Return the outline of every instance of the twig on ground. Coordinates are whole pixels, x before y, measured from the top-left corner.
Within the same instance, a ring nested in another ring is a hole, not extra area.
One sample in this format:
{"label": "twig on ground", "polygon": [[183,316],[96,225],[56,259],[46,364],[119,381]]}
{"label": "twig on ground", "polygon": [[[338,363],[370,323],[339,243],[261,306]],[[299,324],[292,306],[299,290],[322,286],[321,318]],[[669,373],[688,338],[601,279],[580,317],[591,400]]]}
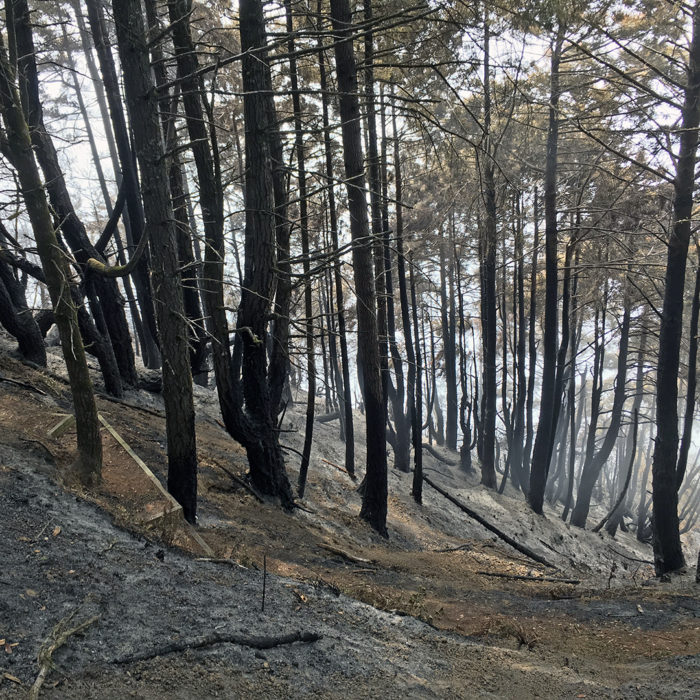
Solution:
{"label": "twig on ground", "polygon": [[297,455],[303,457],[303,453],[295,448],[285,444],[280,443],[280,446],[283,450],[292,452]]}
{"label": "twig on ground", "polygon": [[224,564],[243,569],[247,568],[234,560],[229,558],[220,558],[202,557],[198,557],[194,561],[222,564]]}
{"label": "twig on ground", "polygon": [[264,612],[265,610],[266,589],[267,571],[266,552],[263,556],[263,577],[262,594],[262,598],[261,611]]}
{"label": "twig on ground", "polygon": [[40,670],[29,692],[28,696],[29,700],[37,700],[42,686],[46,678],[53,667],[52,655],[62,646],[65,644],[70,637],[81,632],[98,620],[98,616],[94,616],[80,624],[69,629],[65,629],[66,625],[75,616],[75,611],[63,619],[55,626],[50,635],[43,644],[38,654],[38,659]]}
{"label": "twig on ground", "polygon": [[116,398],[99,392],[95,392],[96,396],[101,399],[137,410],[159,418],[165,419],[165,414],[133,403],[125,400]]}
{"label": "twig on ground", "polygon": [[293,507],[308,513],[311,514],[316,514],[316,511],[313,510],[303,505],[296,501],[295,501],[293,505]]}
{"label": "twig on ground", "polygon": [[111,661],[112,664],[124,665],[148,660],[168,654],[177,653],[193,649],[198,649],[225,643],[248,647],[261,650],[269,649],[298,642],[305,643],[311,643],[319,640],[322,636],[318,633],[297,631],[286,635],[272,636],[249,637],[238,634],[214,633],[162,646],[152,650],[123,656]]}
{"label": "twig on ground", "polygon": [[41,441],[36,439],[24,438],[20,438],[22,442],[36,444],[40,446],[48,455],[51,460],[55,460],[55,457],[51,450]]}
{"label": "twig on ground", "polygon": [[37,534],[33,539],[33,542],[37,542],[50,525],[52,521],[53,520],[48,520]]}
{"label": "twig on ground", "polygon": [[439,461],[449,466],[458,466],[458,463],[442,455],[429,444],[427,443],[422,443],[422,448],[428,452]]}

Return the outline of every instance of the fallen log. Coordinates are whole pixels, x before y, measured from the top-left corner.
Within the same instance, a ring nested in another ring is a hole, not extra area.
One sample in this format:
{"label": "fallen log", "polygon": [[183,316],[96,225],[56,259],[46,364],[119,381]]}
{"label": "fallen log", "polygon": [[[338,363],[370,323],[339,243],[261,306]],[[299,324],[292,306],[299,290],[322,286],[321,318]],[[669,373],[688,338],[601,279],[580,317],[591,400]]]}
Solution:
{"label": "fallen log", "polygon": [[541,556],[526,546],[521,544],[506,534],[463,503],[438,486],[424,474],[423,481],[426,483],[465,513],[488,530],[496,535],[512,547],[529,558],[549,568],[557,568]]}
{"label": "fallen log", "polygon": [[542,576],[540,577],[536,576],[520,575],[492,572],[478,571],[476,573],[484,576],[501,578],[506,579],[541,582],[560,583],[574,585],[579,585],[581,580],[554,577]]}
{"label": "fallen log", "polygon": [[311,643],[321,639],[321,635],[317,633],[297,631],[289,634],[276,636],[265,636],[251,637],[238,634],[230,634],[217,632],[172,643],[150,650],[127,655],[113,659],[110,663],[117,665],[124,665],[148,660],[169,654],[182,652],[193,649],[203,648],[220,644],[233,644],[261,650],[269,649],[298,642],[305,643]]}

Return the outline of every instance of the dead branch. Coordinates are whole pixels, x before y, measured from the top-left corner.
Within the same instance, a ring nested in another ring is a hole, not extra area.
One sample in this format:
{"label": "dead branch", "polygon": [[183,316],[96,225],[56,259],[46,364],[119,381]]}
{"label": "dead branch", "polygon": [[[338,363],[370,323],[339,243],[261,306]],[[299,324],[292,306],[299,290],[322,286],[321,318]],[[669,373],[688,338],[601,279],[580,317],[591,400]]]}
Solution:
{"label": "dead branch", "polygon": [[424,474],[423,479],[426,483],[472,518],[488,530],[492,532],[515,549],[525,555],[529,558],[550,568],[557,568],[541,556],[526,546],[521,544],[500,530],[481,516],[437,485]]}
{"label": "dead branch", "polygon": [[633,557],[623,553],[610,546],[607,547],[614,553],[630,561],[651,565],[654,565],[654,561],[650,560],[642,559]]}
{"label": "dead branch", "polygon": [[234,560],[229,558],[220,558],[202,557],[198,557],[194,561],[212,563],[223,564],[242,569],[247,571],[247,568]]}
{"label": "dead branch", "polygon": [[352,563],[364,565],[373,564],[371,560],[358,557],[330,544],[323,543],[319,543],[319,547],[339,556]]}
{"label": "dead branch", "polygon": [[457,462],[450,460],[446,457],[442,455],[429,444],[424,442],[421,447],[428,452],[439,461],[449,466],[458,466]]}
{"label": "dead branch", "polygon": [[575,585],[581,584],[581,580],[554,577],[540,576],[542,577],[534,576],[509,574],[503,573],[493,572],[477,571],[476,573],[484,576],[501,578],[506,579],[541,582],[560,583]]}
{"label": "dead branch", "polygon": [[99,392],[95,392],[96,396],[107,401],[125,406],[132,409],[140,411],[159,418],[165,419],[165,414],[133,403],[125,400],[116,398]]}
{"label": "dead branch", "polygon": [[35,444],[39,445],[46,453],[51,461],[55,461],[55,457],[51,450],[41,441],[36,439],[24,438],[20,438],[21,441],[26,443]]}
{"label": "dead branch", "polygon": [[347,470],[341,466],[326,459],[322,458],[321,459],[322,462],[331,466],[346,474],[348,474]]}
{"label": "dead branch", "polygon": [[47,396],[46,392],[45,392],[32,384],[12,379],[4,375],[0,374],[0,380],[13,385],[30,390],[44,396]]}
{"label": "dead branch", "polygon": [[264,498],[249,484],[243,479],[229,470],[225,467],[217,463],[212,464],[223,471],[236,483],[253,495],[259,503],[264,503]]}
{"label": "dead branch", "polygon": [[40,649],[37,657],[40,668],[39,672],[29,692],[28,696],[29,700],[37,700],[42,686],[46,678],[53,667],[52,655],[62,646],[65,644],[70,637],[81,632],[98,620],[98,616],[94,616],[74,627],[66,630],[65,627],[75,614],[75,611],[68,616],[60,621],[53,629],[50,635],[45,641]]}
{"label": "dead branch", "polygon": [[298,642],[305,643],[311,643],[320,640],[323,636],[317,633],[297,631],[286,635],[249,637],[238,634],[214,633],[165,645],[152,650],[123,656],[111,661],[112,664],[119,665],[129,664],[148,660],[169,654],[183,652],[188,650],[204,648],[220,644],[233,644],[261,650],[269,649]]}
{"label": "dead branch", "polygon": [[305,506],[296,501],[295,501],[293,505],[293,508],[298,509],[310,514],[316,514],[316,511]]}

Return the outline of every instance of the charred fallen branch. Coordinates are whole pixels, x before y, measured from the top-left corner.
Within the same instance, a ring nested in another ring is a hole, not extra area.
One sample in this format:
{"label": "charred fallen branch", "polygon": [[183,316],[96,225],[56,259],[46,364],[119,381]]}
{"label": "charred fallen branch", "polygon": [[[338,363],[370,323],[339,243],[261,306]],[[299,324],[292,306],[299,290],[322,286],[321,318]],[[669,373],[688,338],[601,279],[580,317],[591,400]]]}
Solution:
{"label": "charred fallen branch", "polygon": [[557,568],[541,556],[526,546],[521,544],[500,530],[463,503],[435,484],[434,482],[424,475],[422,480],[455,505],[461,510],[488,530],[492,532],[509,545],[529,558],[549,568]]}
{"label": "charred fallen branch", "polygon": [[493,572],[477,571],[477,575],[513,580],[531,581],[538,582],[558,583],[574,585],[578,585],[582,582],[577,579],[571,579],[554,577],[542,576],[521,575]]}
{"label": "charred fallen branch", "polygon": [[252,648],[260,650],[264,650],[295,643],[312,643],[321,639],[321,635],[317,633],[297,631],[289,634],[274,636],[246,636],[238,634],[216,633],[186,639],[150,650],[122,656],[110,661],[115,665],[124,665],[148,660],[169,654],[178,653],[190,650],[204,648],[220,644],[233,644]]}

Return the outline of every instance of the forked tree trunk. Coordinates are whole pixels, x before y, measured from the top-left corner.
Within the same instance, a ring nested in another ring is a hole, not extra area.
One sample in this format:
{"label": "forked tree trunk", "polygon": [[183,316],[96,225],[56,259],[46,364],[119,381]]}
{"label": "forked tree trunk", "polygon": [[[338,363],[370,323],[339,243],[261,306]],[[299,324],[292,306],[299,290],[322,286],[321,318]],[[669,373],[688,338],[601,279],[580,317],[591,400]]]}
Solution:
{"label": "forked tree trunk", "polygon": [[697,377],[698,331],[700,308],[700,259],[699,257],[696,272],[694,290],[691,307],[691,317],[689,327],[688,342],[689,346],[688,353],[685,408],[684,419],[676,471],[677,489],[680,490],[685,477],[694,421],[694,417],[696,401]]}
{"label": "forked tree trunk", "polygon": [[[121,190],[123,179],[114,134],[111,124],[104,87],[93,54],[79,0],[71,0],[79,32],[84,57],[95,92],[95,96],[100,113],[115,180]],[[136,333],[136,353],[147,346],[141,312],[133,291],[130,277],[122,278],[132,320]],[[119,265],[126,265],[126,259],[123,242],[117,227],[114,234]],[[133,240],[128,208],[121,213],[127,241]],[[108,215],[112,216],[112,207],[108,194],[105,194],[105,204]],[[88,120],[89,116],[85,114],[83,119]],[[76,74],[76,84],[80,83]]]}
{"label": "forked tree trunk", "polygon": [[[195,382],[207,387],[207,339],[199,293],[199,279],[192,242],[196,234],[195,223],[189,218],[188,195],[186,185],[186,174],[182,165],[178,149],[176,124],[178,99],[181,89],[179,85],[176,94],[167,102],[168,91],[163,90],[161,94],[161,118],[166,150],[171,153],[168,172],[173,211],[175,217],[179,259],[181,268],[184,307],[188,323],[191,371]],[[168,80],[161,43],[156,40],[162,30],[155,1],[146,0],[145,5],[149,33],[153,70],[157,88],[164,86]],[[177,51],[179,34],[187,29],[176,13],[174,21],[173,38]],[[188,91],[193,87],[185,80],[183,100],[197,99],[198,93]],[[205,195],[200,192],[200,201],[205,200]],[[202,217],[208,222],[208,213]],[[198,147],[199,142],[193,140]]]}
{"label": "forked tree trunk", "polygon": [[482,195],[484,204],[485,220],[483,228],[481,248],[482,294],[482,335],[483,357],[482,406],[481,439],[481,483],[490,488],[496,488],[495,452],[496,440],[497,394],[496,356],[497,348],[496,252],[497,248],[497,219],[495,180],[491,128],[490,57],[489,48],[490,28],[486,17],[485,22],[484,92],[484,130],[486,141],[483,158],[483,180]]}
{"label": "forked tree trunk", "polygon": [[[293,506],[293,497],[285,467],[277,430],[277,403],[275,386],[267,365],[267,325],[275,276],[275,252],[279,246],[279,226],[278,217],[281,193],[276,193],[275,172],[277,166],[276,117],[272,95],[272,85],[266,50],[266,34],[261,0],[240,0],[240,27],[241,45],[244,52],[243,65],[246,171],[245,184],[246,198],[245,263],[241,299],[239,306],[232,369],[234,397],[231,430],[233,435],[246,448],[253,484],[263,493],[280,498],[286,509]],[[242,383],[242,396],[238,387],[240,376]],[[275,380],[286,380],[286,373]]]}
{"label": "forked tree trunk", "polygon": [[28,6],[26,0],[13,0],[12,24],[18,52],[18,76],[23,107],[38,161],[44,175],[48,197],[59,226],[76,260],[81,266],[87,294],[96,325],[101,335],[99,352],[100,364],[108,391],[116,396],[122,396],[122,380],[131,386],[136,384],[136,373],[130,335],[116,280],[92,274],[85,267],[90,256],[103,260],[90,241],[85,228],[75,212],[59,162],[53,140],[44,125],[43,108],[40,100],[38,72]]}
{"label": "forked tree trunk", "polygon": [[[97,55],[111,118],[126,196],[126,203],[133,240],[127,241],[129,245],[138,245],[144,230],[144,214],[134,156],[125,119],[118,78],[104,20],[104,11],[101,0],[86,0],[90,28]],[[155,369],[160,367],[160,351],[158,347],[158,333],[153,299],[149,278],[148,257],[144,255],[136,266],[133,276],[143,324],[143,338],[142,349],[144,362],[147,367]],[[133,123],[135,115],[131,115]]]}
{"label": "forked tree trunk", "polygon": [[297,64],[295,53],[295,43],[293,35],[293,20],[291,0],[285,0],[286,19],[288,38],[289,61],[295,132],[295,147],[298,169],[298,175],[300,228],[303,262],[306,358],[307,364],[307,399],[304,441],[299,474],[298,491],[300,497],[304,496],[307,475],[309,466],[313,434],[316,388],[316,371],[314,349],[313,310],[312,297],[312,280],[310,276],[308,210],[306,179],[306,166],[301,105],[298,81]]}
{"label": "forked tree trunk", "polygon": [[618,437],[626,395],[627,360],[630,328],[630,312],[629,305],[626,300],[622,323],[620,327],[620,342],[618,352],[617,369],[612,410],[610,416],[610,422],[601,446],[595,453],[588,451],[583,467],[575,506],[572,512],[571,523],[579,527],[585,527],[587,519],[594,487],[614,447]]}
{"label": "forked tree trunk", "polygon": [[517,306],[516,372],[514,381],[516,388],[516,395],[514,413],[514,423],[512,443],[510,447],[510,461],[511,479],[514,485],[525,492],[527,488],[527,469],[523,466],[524,447],[525,413],[527,393],[525,360],[526,348],[525,319],[523,240],[523,232],[521,206],[521,196],[518,192],[516,202],[516,229],[515,233],[516,275],[515,281]]}
{"label": "forked tree trunk", "polygon": [[529,489],[529,476],[532,445],[535,431],[533,413],[535,384],[537,360],[537,347],[536,343],[537,331],[536,327],[537,309],[537,284],[539,241],[539,224],[538,191],[535,187],[534,196],[534,228],[533,249],[530,276],[530,293],[528,323],[528,369],[526,411],[525,443],[523,457],[523,470],[526,475],[521,485],[526,495]]}
{"label": "forked tree trunk", "polygon": [[[393,154],[395,178],[396,220],[397,275],[402,324],[407,362],[407,396],[408,412],[411,424],[411,441],[414,451],[414,468],[422,471],[422,422],[416,397],[418,391],[422,397],[421,386],[422,378],[418,378],[417,367],[419,359],[416,353],[416,347],[420,356],[420,347],[418,336],[417,317],[413,329],[407,288],[406,257],[404,246],[403,208],[402,204],[403,188],[402,172],[395,105],[392,105],[392,125],[394,144]],[[419,499],[422,493],[422,475],[416,483]],[[410,468],[407,463],[406,472]]]}
{"label": "forked tree trunk", "polygon": [[422,357],[420,343],[416,294],[416,288],[414,276],[413,256],[409,258],[410,264],[410,276],[411,298],[413,313],[413,322],[415,333],[416,384],[415,411],[413,418],[414,473],[412,488],[412,495],[417,503],[422,503],[423,466],[422,461]]}
{"label": "forked tree trunk", "polygon": [[[647,336],[647,329],[643,326],[636,361],[637,367],[632,411],[633,415],[638,415],[644,396],[645,365],[644,360]],[[630,495],[634,494],[639,466],[639,461],[635,459],[632,463],[631,482],[625,496],[620,505],[610,516],[605,526],[607,533],[614,537],[618,527],[622,524],[622,520],[628,509]],[[625,455],[629,455],[633,451],[632,444],[632,434],[628,433],[626,444]]]}

